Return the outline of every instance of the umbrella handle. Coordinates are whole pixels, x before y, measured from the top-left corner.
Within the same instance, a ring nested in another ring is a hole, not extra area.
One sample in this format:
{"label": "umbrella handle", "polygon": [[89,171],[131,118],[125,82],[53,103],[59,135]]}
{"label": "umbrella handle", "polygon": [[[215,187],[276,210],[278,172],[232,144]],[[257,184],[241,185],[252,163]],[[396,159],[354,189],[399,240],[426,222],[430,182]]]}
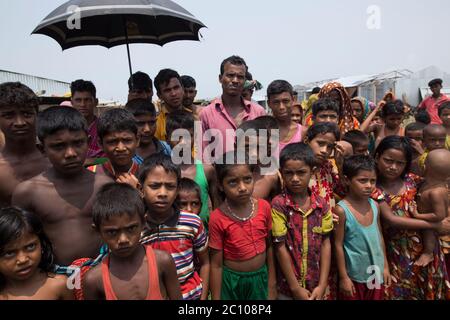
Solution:
{"label": "umbrella handle", "polygon": [[[125,16],[122,17],[123,21],[124,29],[125,32],[126,44],[128,59],[129,69],[130,73],[130,77],[131,77],[133,73],[132,70],[131,59],[129,46],[128,31],[126,20]],[[133,82],[132,85],[133,87]]]}

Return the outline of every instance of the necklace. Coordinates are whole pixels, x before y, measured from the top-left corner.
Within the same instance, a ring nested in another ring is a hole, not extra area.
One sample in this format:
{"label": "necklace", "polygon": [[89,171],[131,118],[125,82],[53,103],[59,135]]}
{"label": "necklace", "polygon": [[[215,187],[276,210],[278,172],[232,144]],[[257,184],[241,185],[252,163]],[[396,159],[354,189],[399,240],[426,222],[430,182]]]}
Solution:
{"label": "necklace", "polygon": [[225,200],[229,214],[236,219],[242,222],[245,222],[252,218],[254,213],[254,202],[252,197],[250,200],[251,201],[252,209],[250,215],[246,217],[240,217],[234,213],[233,212],[230,207],[228,201],[229,200]]}

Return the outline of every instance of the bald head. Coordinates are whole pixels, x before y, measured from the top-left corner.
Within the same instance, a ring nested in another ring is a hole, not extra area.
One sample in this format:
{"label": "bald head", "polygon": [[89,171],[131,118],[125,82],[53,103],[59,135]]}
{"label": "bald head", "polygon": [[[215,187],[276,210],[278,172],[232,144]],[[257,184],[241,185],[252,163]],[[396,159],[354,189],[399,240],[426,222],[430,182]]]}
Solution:
{"label": "bald head", "polygon": [[443,149],[439,149],[430,152],[426,160],[426,164],[427,172],[430,172],[433,176],[438,177],[445,181],[450,175],[450,151]]}
{"label": "bald head", "polygon": [[423,143],[425,148],[429,151],[446,148],[445,147],[445,142],[447,134],[445,127],[441,125],[434,124],[430,124],[425,127],[423,131]]}

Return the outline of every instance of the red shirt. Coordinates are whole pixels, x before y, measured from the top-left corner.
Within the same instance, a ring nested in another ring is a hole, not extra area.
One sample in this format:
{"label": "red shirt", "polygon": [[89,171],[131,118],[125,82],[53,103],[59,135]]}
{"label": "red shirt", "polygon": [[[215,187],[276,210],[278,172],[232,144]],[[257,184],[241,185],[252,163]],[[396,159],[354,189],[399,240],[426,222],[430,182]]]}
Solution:
{"label": "red shirt", "polygon": [[439,117],[438,114],[438,110],[440,106],[443,103],[449,100],[449,99],[446,95],[442,94],[441,95],[440,97],[436,99],[432,96],[427,97],[426,99],[422,101],[418,108],[421,108],[426,109],[431,119],[431,124],[437,124],[442,125],[442,121]]}
{"label": "red shirt", "polygon": [[270,234],[272,228],[271,205],[266,201],[259,198],[257,211],[255,215],[250,219],[244,222],[235,219],[224,213],[219,209],[214,210],[211,214],[209,224],[209,247],[216,250],[223,250],[224,259],[228,260],[239,261],[248,260],[266,251],[266,240]]}

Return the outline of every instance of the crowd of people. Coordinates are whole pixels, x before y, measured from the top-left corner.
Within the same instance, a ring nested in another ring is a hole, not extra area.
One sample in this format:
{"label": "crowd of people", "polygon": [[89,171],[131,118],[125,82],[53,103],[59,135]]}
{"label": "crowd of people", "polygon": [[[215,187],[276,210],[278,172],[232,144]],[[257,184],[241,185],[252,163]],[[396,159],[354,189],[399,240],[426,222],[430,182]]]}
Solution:
{"label": "crowd of people", "polygon": [[[299,101],[291,83],[276,79],[267,88],[267,110],[251,99],[254,90],[262,87],[250,74],[246,63],[241,57],[232,56],[222,61],[219,78],[223,92],[207,106],[195,105],[196,81],[190,76],[181,76],[174,70],[162,69],[153,80],[144,72],[133,73],[128,82],[128,101],[124,108],[115,108],[96,115],[97,95],[93,82],[78,79],[71,84],[71,106],[55,106],[39,111],[39,100],[30,88],[18,82],[0,83],[0,128],[4,136],[0,159],[0,300],[34,299],[39,300],[164,300],[446,300],[450,298],[450,217],[449,213],[450,151],[450,99],[442,93],[442,80],[435,79],[428,83],[433,94],[414,109],[389,91],[377,105],[362,97],[351,97],[340,83],[332,82],[314,90],[307,101]],[[153,104],[153,85],[160,100]],[[413,122],[405,118],[412,113],[416,116]]]}

